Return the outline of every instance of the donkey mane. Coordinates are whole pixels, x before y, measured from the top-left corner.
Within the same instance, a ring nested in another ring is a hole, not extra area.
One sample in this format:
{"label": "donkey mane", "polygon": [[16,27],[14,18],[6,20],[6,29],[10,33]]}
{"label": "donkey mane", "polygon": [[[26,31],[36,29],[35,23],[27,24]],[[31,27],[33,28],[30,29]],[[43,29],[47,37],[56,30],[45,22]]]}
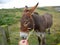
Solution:
{"label": "donkey mane", "polygon": [[38,12],[34,12],[33,14],[39,15]]}

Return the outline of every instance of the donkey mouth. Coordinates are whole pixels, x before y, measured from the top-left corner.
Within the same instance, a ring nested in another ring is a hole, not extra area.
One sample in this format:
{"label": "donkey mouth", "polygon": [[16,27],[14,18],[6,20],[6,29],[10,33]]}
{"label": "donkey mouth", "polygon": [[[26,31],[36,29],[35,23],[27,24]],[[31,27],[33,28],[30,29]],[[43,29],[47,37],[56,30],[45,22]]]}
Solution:
{"label": "donkey mouth", "polygon": [[28,30],[31,30],[31,28],[28,28]]}
{"label": "donkey mouth", "polygon": [[20,32],[20,36],[22,39],[26,39],[28,35],[28,34],[24,32]]}

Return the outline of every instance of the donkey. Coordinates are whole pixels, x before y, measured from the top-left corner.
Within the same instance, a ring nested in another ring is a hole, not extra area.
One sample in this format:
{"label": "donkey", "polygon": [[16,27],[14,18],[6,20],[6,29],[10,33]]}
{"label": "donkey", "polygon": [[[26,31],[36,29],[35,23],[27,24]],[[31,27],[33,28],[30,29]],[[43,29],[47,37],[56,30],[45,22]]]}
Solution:
{"label": "donkey", "polygon": [[29,33],[33,28],[34,30],[35,31],[38,38],[39,45],[42,44],[40,45],[45,45],[46,44],[45,37],[46,29],[48,29],[50,33],[50,29],[51,27],[53,22],[52,17],[52,15],[48,13],[43,14],[45,15],[40,15],[36,12],[33,11],[37,8],[37,7],[39,3],[37,3],[33,8],[32,6],[29,10],[27,6],[26,5],[22,15],[20,22],[21,22],[21,25],[20,30],[21,28],[20,33],[20,37],[22,37],[22,39],[26,39]]}

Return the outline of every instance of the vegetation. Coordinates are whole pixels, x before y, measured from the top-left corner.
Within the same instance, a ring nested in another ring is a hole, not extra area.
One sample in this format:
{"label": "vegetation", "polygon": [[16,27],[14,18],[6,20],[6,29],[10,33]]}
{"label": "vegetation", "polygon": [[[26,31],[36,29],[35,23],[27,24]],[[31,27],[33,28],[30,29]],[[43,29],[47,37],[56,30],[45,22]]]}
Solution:
{"label": "vegetation", "polygon": [[[10,45],[18,45],[18,43],[20,40],[19,32],[20,30],[20,17],[21,19],[23,9],[0,9],[0,26],[2,26],[3,25],[5,27],[4,25],[9,25],[9,29],[10,39]],[[60,12],[55,11],[54,8],[50,7],[46,7],[44,8],[40,8],[36,9],[36,13],[37,12],[41,15],[45,14],[43,13],[48,13],[52,14],[53,18],[53,25],[51,29],[51,34],[49,36],[46,32],[46,41],[47,45],[60,45]],[[32,45],[38,45],[38,42],[37,38],[35,34],[34,34],[30,36],[29,40],[29,44]],[[0,31],[0,43],[2,43],[2,33]]]}

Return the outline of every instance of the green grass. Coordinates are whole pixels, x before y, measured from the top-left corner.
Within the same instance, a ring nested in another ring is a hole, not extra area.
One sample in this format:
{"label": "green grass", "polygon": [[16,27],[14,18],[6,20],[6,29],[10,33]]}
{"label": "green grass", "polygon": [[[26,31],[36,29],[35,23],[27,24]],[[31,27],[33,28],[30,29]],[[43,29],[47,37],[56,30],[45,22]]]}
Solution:
{"label": "green grass", "polygon": [[[43,8],[39,8],[34,11],[38,12],[40,15],[44,15],[43,14],[48,12],[48,13],[52,14],[53,18],[53,25],[51,29],[51,34],[50,35],[46,34],[46,41],[47,45],[60,45],[60,12],[55,11],[54,8],[49,8],[51,7],[45,8],[47,7]],[[0,11],[0,15],[3,14],[9,14],[7,15],[11,14],[9,15],[15,15],[17,18],[18,22],[10,26],[9,28],[10,32],[9,30],[10,38],[11,43],[10,41],[11,45],[18,45],[18,43],[20,40],[19,31],[20,33],[20,21],[19,21],[22,15],[22,10],[24,9],[1,9]],[[32,45],[38,45],[38,41],[36,35],[34,34],[30,36],[29,40],[29,44]],[[0,44],[2,40],[1,37],[2,39],[2,37],[0,33]],[[54,31],[55,31],[55,32],[54,33]]]}

